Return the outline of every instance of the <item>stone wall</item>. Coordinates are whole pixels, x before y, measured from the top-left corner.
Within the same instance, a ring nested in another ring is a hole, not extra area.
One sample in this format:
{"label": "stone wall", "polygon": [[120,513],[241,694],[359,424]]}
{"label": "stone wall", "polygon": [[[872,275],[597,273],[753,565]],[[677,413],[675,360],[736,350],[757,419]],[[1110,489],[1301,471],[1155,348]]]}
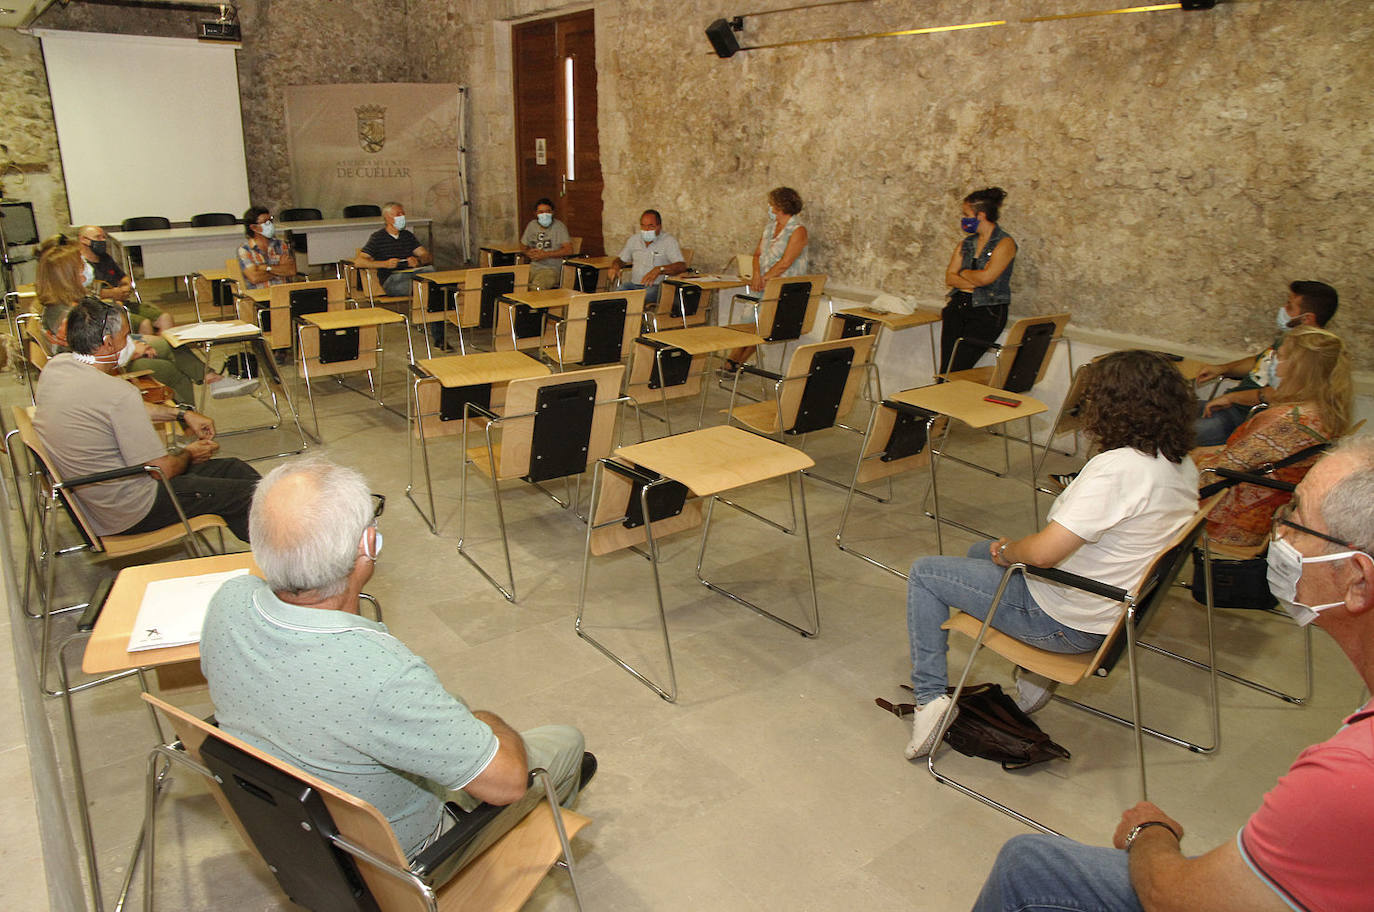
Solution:
{"label": "stone wall", "polygon": [[881,2],[750,18],[741,44],[1005,19],[1008,25],[982,29],[753,51],[717,60],[702,33],[708,14],[680,16],[681,4],[663,0],[597,6],[601,136],[608,236],[629,232],[641,208],[656,203],[703,267],[718,267],[732,253],[750,248],[763,224],[765,191],[781,183],[796,187],[806,200],[814,267],[847,284],[876,287],[926,300],[939,297],[945,264],[958,238],[958,198],[974,188],[996,184],[1009,192],[1002,223],[1021,243],[1014,285],[1014,311],[1071,311],[1080,325],[1225,349],[1247,349],[1266,341],[1287,280],[1316,277],[1338,286],[1346,306],[1335,327],[1351,339],[1361,366],[1374,367],[1374,330],[1362,318],[1374,293],[1370,238],[1340,224],[1369,207],[1372,193],[1365,173],[1371,150],[1374,7],[1359,0],[1225,4],[1206,12],[1158,12],[1028,23],[1020,18],[1083,8],[1082,3],[930,1],[915,5]]}
{"label": "stone wall", "polygon": [[[926,301],[939,300],[943,267],[957,240],[958,198],[974,188],[996,184],[1010,192],[1002,222],[1021,244],[1014,285],[1014,311],[1072,310],[1075,324],[1220,350],[1246,350],[1263,342],[1288,279],[1318,277],[1341,289],[1345,309],[1334,326],[1351,339],[1359,366],[1374,369],[1374,329],[1360,318],[1374,292],[1369,235],[1348,224],[1372,202],[1363,164],[1371,158],[1374,8],[1364,0],[1226,3],[1206,12],[1171,11],[1030,22],[1023,19],[1082,10],[1074,0],[928,0],[918,5],[885,0],[750,18],[740,40],[749,44],[1003,19],[999,27],[744,52],[726,61],[712,55],[702,30],[713,15],[671,0],[607,0],[596,4],[600,132],[608,239],[630,234],[642,207],[655,204],[704,269],[719,268],[733,252],[751,249],[764,222],[764,193],[780,183],[796,187],[805,197],[814,266],[842,284],[885,289]],[[289,205],[281,97],[290,84],[367,81],[459,82],[469,87],[468,153],[474,240],[508,239],[523,221],[515,206],[509,29],[512,22],[586,7],[529,0],[408,3],[244,0],[239,5],[245,38],[240,64],[252,194],[269,206]],[[43,17],[114,17],[129,28],[128,10],[75,3]],[[35,110],[47,102],[39,72],[24,85]]]}
{"label": "stone wall", "polygon": [[[6,198],[32,201],[40,236],[47,236],[66,226],[68,220],[66,195],[39,40],[8,29],[0,29],[0,82],[7,87],[5,101],[0,110],[0,178]],[[32,281],[32,268],[16,269],[16,281]]]}

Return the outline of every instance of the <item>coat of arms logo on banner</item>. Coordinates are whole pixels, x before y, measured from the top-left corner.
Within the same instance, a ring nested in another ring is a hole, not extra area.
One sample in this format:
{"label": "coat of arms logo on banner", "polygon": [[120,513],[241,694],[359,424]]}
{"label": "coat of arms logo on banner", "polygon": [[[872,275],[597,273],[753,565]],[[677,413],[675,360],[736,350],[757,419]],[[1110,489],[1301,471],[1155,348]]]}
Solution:
{"label": "coat of arms logo on banner", "polygon": [[381,105],[362,105],[354,109],[357,117],[358,138],[361,148],[367,153],[377,153],[383,150],[386,141],[385,118],[386,107]]}

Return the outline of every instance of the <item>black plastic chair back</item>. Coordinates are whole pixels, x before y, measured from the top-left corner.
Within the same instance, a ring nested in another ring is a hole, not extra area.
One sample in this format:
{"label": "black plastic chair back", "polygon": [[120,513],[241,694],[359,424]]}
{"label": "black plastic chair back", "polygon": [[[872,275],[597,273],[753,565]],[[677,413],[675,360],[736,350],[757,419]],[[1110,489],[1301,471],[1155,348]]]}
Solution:
{"label": "black plastic chair back", "polygon": [[781,287],[775,309],[773,323],[766,337],[767,341],[793,341],[800,337],[810,299],[812,286],[810,282],[785,282]]}
{"label": "black plastic chair back", "polygon": [[654,390],[682,385],[687,381],[693,358],[687,351],[664,342],[659,342],[638,336],[635,341],[648,347],[655,352],[655,364],[648,381],[647,389]]}
{"label": "black plastic chair back", "polygon": [[574,266],[574,291],[589,293],[597,291],[601,271],[596,266],[589,264],[569,264]]}
{"label": "black plastic chair back", "polygon": [[343,207],[343,218],[381,217],[381,207],[370,204],[356,204]]}
{"label": "black plastic chair back", "polygon": [[499,251],[492,251],[490,254],[490,265],[493,267],[506,267],[516,265],[518,254],[513,252]]}
{"label": "black plastic chair back", "polygon": [[1030,325],[1024,333],[1022,342],[1009,369],[1002,387],[1006,391],[1020,393],[1028,392],[1033,386],[1053,339],[1056,328],[1053,322]]}
{"label": "black plastic chair back", "polygon": [[319,351],[318,360],[323,364],[355,361],[359,358],[360,344],[360,327],[346,327],[345,328],[323,329],[319,330]]}
{"label": "black plastic chair back", "polygon": [[443,313],[446,309],[446,303],[450,295],[454,293],[457,287],[457,283],[441,283],[430,281],[424,281],[427,286],[425,293],[425,312],[430,313]]}
{"label": "black plastic chair back", "polygon": [[785,432],[789,434],[802,434],[834,426],[835,421],[854,358],[854,349],[846,347],[819,351],[813,356],[793,427]]}
{"label": "black plastic chair back", "polygon": [[291,901],[313,912],[381,912],[365,883],[353,859],[330,842],[338,831],[319,792],[275,766],[262,761],[217,738],[208,738],[201,747],[202,760],[221,782],[222,790],[243,828]]}
{"label": "black plastic chair back", "polygon": [[919,454],[927,446],[929,422],[936,414],[916,406],[885,399],[883,406],[895,410],[895,418],[884,452],[880,457],[880,461],[891,462]]}
{"label": "black plastic chair back", "polygon": [[481,278],[481,290],[479,324],[480,329],[490,329],[494,324],[497,302],[500,297],[513,291],[515,287],[515,277],[513,273],[484,274]]}
{"label": "black plastic chair back", "polygon": [[876,321],[852,314],[835,314],[841,321],[841,331],[838,338],[853,338],[872,334]]}
{"label": "black plastic chair back", "polygon": [[158,216],[145,216],[126,219],[121,223],[121,230],[126,231],[165,230],[171,227],[170,222],[167,218]]}
{"label": "black plastic chair back", "polygon": [[289,292],[289,304],[290,314],[293,321],[307,314],[327,312],[328,308],[328,289],[323,287],[294,289]]}
{"label": "black plastic chair back", "polygon": [[240,219],[229,213],[218,212],[220,213],[203,213],[192,216],[190,220],[191,227],[213,227],[232,226],[240,223]]}
{"label": "black plastic chair back", "polygon": [[323,218],[321,210],[314,208],[294,208],[285,210],[280,213],[280,219],[284,222],[319,221]]}
{"label": "black plastic chair back", "polygon": [[491,410],[491,384],[479,384],[465,387],[440,388],[439,417],[441,421],[463,420],[464,416],[464,405],[470,402],[484,409]]}
{"label": "black plastic chair back", "polygon": [[672,317],[679,318],[693,316],[699,311],[703,290],[700,286],[687,284],[671,283],[674,293],[670,313]]}
{"label": "black plastic chair back", "polygon": [[[612,461],[604,461],[605,468],[627,479],[631,485],[624,518],[621,524],[626,528],[637,528],[646,524],[641,498],[641,492],[648,484],[662,480],[662,475],[637,465],[628,466]],[[648,495],[649,522],[656,522],[679,515],[684,509],[689,492],[686,486],[675,480],[650,487]]]}
{"label": "black plastic chair back", "polygon": [[596,405],[597,385],[593,379],[541,387],[536,394],[535,414],[532,432],[529,474],[522,477],[533,483],[579,474],[586,469]]}
{"label": "black plastic chair back", "polygon": [[585,365],[607,364],[621,361],[628,302],[623,298],[595,300],[589,305],[581,363]]}

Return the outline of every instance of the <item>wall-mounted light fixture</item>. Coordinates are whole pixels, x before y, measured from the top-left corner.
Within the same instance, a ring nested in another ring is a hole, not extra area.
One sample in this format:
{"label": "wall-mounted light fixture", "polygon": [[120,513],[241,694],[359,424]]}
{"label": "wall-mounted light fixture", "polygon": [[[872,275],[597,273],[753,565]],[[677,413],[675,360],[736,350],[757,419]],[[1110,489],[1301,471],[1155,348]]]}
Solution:
{"label": "wall-mounted light fixture", "polygon": [[[801,39],[758,45],[741,45],[734,33],[743,31],[745,18],[863,2],[873,2],[873,0],[828,0],[824,2],[756,12],[716,19],[705,30],[714,51],[718,57],[727,58],[738,52],[800,45],[929,34],[1000,26],[1008,24],[1007,20],[999,20],[895,30],[854,35]],[[1218,0],[1180,0],[1174,2],[1124,8],[1066,13],[1047,16],[1022,18],[1020,22],[1031,23],[1083,17],[1170,10],[1205,10],[1214,8]]]}

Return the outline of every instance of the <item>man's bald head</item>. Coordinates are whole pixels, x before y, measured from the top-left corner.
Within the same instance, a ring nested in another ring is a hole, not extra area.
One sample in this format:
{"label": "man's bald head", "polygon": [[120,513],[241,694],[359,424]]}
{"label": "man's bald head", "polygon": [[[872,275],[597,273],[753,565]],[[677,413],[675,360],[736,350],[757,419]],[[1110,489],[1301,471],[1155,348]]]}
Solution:
{"label": "man's bald head", "polygon": [[313,592],[320,598],[329,598],[343,591],[358,559],[361,536],[373,520],[372,500],[365,480],[359,472],[317,459],[307,459],[283,464],[264,477],[257,486],[249,519],[254,555],[270,587],[275,591],[295,593]]}

